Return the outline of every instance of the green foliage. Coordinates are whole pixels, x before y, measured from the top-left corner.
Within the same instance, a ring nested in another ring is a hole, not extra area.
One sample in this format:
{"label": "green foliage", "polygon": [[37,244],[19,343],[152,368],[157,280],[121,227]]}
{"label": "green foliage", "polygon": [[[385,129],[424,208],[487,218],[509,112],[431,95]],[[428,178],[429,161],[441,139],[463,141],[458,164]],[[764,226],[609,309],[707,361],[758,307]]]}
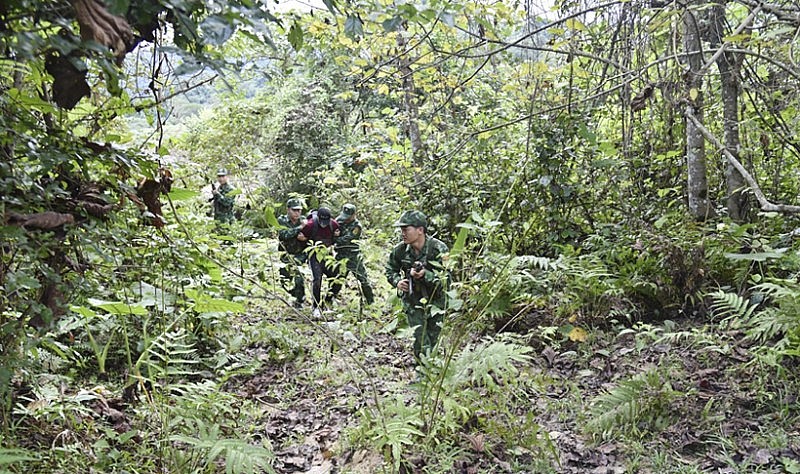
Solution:
{"label": "green foliage", "polygon": [[672,414],[672,405],[685,395],[672,387],[670,370],[663,367],[654,367],[620,382],[613,388],[593,400],[585,429],[588,434],[604,439],[608,439],[618,434],[638,436],[656,433],[669,425]]}
{"label": "green foliage", "polygon": [[[800,356],[800,303],[800,286],[795,279],[788,280],[775,278],[752,287],[751,292],[752,296],[748,299],[736,294],[718,291],[710,295],[714,302],[712,309],[715,315],[725,318],[722,323],[732,328],[745,330],[748,341],[762,345],[760,356],[763,361],[773,361],[769,364],[778,367],[782,356]],[[766,345],[770,341],[775,342],[774,346]]]}
{"label": "green foliage", "polygon": [[[458,444],[458,434],[468,421],[486,408],[485,395],[490,394],[499,411],[508,412],[507,404],[512,403],[511,395],[520,385],[518,365],[530,362],[530,348],[522,345],[509,335],[495,339],[487,337],[479,343],[461,348],[452,357],[430,356],[418,368],[418,381],[414,384],[419,396],[410,402],[400,396],[382,403],[376,410],[368,409],[362,410],[360,427],[352,434],[355,443],[365,443],[384,453],[386,460],[398,469],[407,457],[409,448],[421,444]],[[522,431],[518,430],[516,418],[498,418],[486,424],[499,432],[520,432],[531,429],[538,431],[531,420]],[[525,447],[549,452],[546,442],[534,436],[535,442]]]}
{"label": "green foliage", "polygon": [[[216,425],[207,426],[200,422],[195,422],[192,432],[197,433],[197,436],[179,435],[170,435],[170,440],[188,445],[192,449],[202,453],[202,461],[193,467],[201,472],[214,472],[216,463],[220,461],[224,463],[226,474],[252,474],[264,472],[274,473],[270,463],[273,457],[272,452],[264,447],[253,445],[241,439],[221,438],[220,427]],[[183,466],[188,469],[191,466]]]}

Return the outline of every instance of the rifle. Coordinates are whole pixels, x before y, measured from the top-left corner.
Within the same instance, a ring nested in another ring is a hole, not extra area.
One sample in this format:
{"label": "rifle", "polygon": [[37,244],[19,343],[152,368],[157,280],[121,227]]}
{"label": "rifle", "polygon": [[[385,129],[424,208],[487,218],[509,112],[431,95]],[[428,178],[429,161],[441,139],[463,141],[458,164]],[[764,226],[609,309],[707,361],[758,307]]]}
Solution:
{"label": "rifle", "polygon": [[218,196],[217,192],[216,194],[217,187],[213,181],[211,182],[212,196],[212,197],[208,199],[208,202],[211,202],[216,200]]}
{"label": "rifle", "polygon": [[[410,275],[412,270],[418,272],[424,269],[425,267],[423,263],[419,261],[415,261],[406,273],[406,277],[408,281],[409,288],[408,291],[409,295],[413,294],[413,282],[414,278]],[[423,298],[428,296],[423,294]],[[425,293],[423,285],[423,293]]]}

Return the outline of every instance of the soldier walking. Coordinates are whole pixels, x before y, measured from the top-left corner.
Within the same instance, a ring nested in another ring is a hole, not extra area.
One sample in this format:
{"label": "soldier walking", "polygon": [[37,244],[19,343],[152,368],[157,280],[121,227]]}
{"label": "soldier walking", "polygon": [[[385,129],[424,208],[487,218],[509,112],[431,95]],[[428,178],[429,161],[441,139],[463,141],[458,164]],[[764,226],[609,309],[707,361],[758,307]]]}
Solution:
{"label": "soldier walking", "polygon": [[418,362],[422,353],[427,353],[433,349],[441,331],[446,302],[445,288],[448,278],[447,271],[443,267],[443,260],[448,252],[448,247],[441,241],[427,235],[427,217],[421,211],[405,211],[394,225],[400,227],[403,241],[394,247],[389,256],[386,266],[386,276],[388,281],[401,295],[408,326],[414,329],[415,339],[413,349],[415,357]]}
{"label": "soldier walking", "polygon": [[233,209],[235,200],[235,196],[229,196],[234,189],[228,182],[228,171],[224,168],[220,168],[217,173],[217,179],[220,186],[212,187],[212,197],[214,217],[215,221],[221,224],[230,224],[234,222],[234,214]]}
{"label": "soldier walking", "polygon": [[350,271],[355,275],[359,283],[361,293],[367,305],[371,305],[374,301],[373,290],[369,281],[367,273],[361,253],[358,241],[361,237],[362,233],[362,227],[356,216],[356,209],[355,205],[349,203],[344,205],[341,212],[336,219],[339,225],[340,235],[336,240],[334,246],[337,260],[345,260],[346,266],[345,275],[343,275],[343,280]]}
{"label": "soldier walking", "polygon": [[[277,218],[280,228],[278,232],[279,246],[281,253],[280,259],[283,265],[280,271],[282,286],[295,298],[294,307],[299,308],[303,305],[305,293],[304,280],[301,270],[306,261],[307,255],[305,251],[308,241],[297,239],[307,220],[302,216],[303,205],[299,199],[292,198],[287,201],[287,213]],[[292,288],[287,288],[287,282],[293,282]]]}

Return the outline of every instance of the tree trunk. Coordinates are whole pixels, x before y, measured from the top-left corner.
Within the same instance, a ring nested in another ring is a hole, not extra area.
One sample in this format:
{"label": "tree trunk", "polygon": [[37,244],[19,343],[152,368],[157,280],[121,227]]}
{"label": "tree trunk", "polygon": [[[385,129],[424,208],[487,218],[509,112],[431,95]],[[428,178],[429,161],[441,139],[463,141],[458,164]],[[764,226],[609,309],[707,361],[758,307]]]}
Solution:
{"label": "tree trunk", "polygon": [[[713,210],[708,198],[707,166],[704,146],[705,140],[701,132],[693,121],[687,119],[686,124],[687,193],[688,197],[688,208],[691,215],[698,220],[704,220],[712,216]],[[702,124],[703,118],[702,78],[701,69],[703,65],[701,25],[700,16],[704,10],[694,10],[688,7],[683,16],[683,25],[684,29],[683,44],[686,55],[687,70],[685,74],[686,96],[686,115],[696,117]],[[697,5],[696,1],[689,5]]]}
{"label": "tree trunk", "polygon": [[[723,141],[725,146],[736,159],[740,159],[740,151],[741,147],[738,123],[740,85],[739,80],[739,73],[740,59],[736,53],[726,52],[718,56],[716,63],[720,74],[723,109]],[[727,207],[730,218],[737,222],[747,221],[750,207],[748,196],[744,191],[746,185],[744,179],[729,160],[725,160],[725,174],[727,194]],[[719,47],[723,44],[725,17],[725,3],[715,4],[711,11],[712,16],[710,41],[712,46]]]}
{"label": "tree trunk", "polygon": [[399,55],[398,60],[398,69],[401,74],[402,78],[403,102],[406,113],[406,131],[411,145],[413,161],[417,167],[424,165],[425,151],[418,123],[418,108],[413,77],[413,71],[410,65],[411,61],[409,55],[404,53],[406,49],[405,28],[401,26],[398,30],[398,34],[397,39]]}

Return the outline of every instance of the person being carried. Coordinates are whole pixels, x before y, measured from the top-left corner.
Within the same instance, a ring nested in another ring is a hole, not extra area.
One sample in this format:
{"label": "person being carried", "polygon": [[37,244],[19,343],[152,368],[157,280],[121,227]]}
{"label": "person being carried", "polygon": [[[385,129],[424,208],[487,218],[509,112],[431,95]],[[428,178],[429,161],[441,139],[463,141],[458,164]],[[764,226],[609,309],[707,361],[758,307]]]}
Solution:
{"label": "person being carried", "polygon": [[347,276],[347,273],[352,272],[356,277],[359,283],[362,296],[367,305],[371,305],[374,301],[373,290],[369,281],[367,273],[360,250],[358,241],[361,237],[362,233],[362,228],[360,223],[356,217],[356,209],[355,205],[348,203],[343,206],[341,213],[337,216],[336,220],[339,225],[340,235],[335,241],[334,246],[337,260],[345,260],[346,266],[345,274],[342,279]]}
{"label": "person being carried", "polygon": [[[300,199],[292,198],[287,201],[287,213],[277,218],[281,229],[278,231],[279,247],[281,251],[280,259],[283,265],[280,271],[282,286],[295,298],[294,305],[297,309],[303,306],[305,294],[304,279],[300,268],[305,264],[307,257],[305,250],[308,242],[298,239],[301,230],[306,224],[306,219],[302,215],[303,206]],[[293,281],[292,288],[287,288],[287,283]]]}
{"label": "person being carried", "polygon": [[448,275],[442,264],[449,248],[441,241],[427,235],[427,218],[424,213],[415,210],[404,212],[394,226],[401,228],[402,242],[395,246],[390,253],[385,267],[387,280],[401,295],[403,305],[409,327],[414,328],[415,339],[413,348],[415,359],[419,362],[421,354],[430,352],[436,345],[441,329],[446,302],[445,287],[448,279]]}
{"label": "person being carried", "polygon": [[325,303],[330,303],[339,292],[342,286],[338,278],[338,269],[334,262],[331,252],[334,240],[339,237],[339,227],[337,222],[331,219],[331,211],[327,208],[321,207],[313,213],[297,236],[298,240],[312,243],[312,247],[309,251],[309,262],[312,274],[313,317],[320,317],[322,304],[321,293],[323,275],[333,280],[328,294],[325,299]]}
{"label": "person being carried", "polygon": [[213,212],[215,221],[221,224],[230,224],[234,222],[234,214],[233,209],[235,200],[235,196],[229,196],[234,189],[228,182],[228,171],[224,168],[220,168],[217,173],[217,179],[220,186],[214,187],[212,183],[212,197],[210,200],[213,204]]}

